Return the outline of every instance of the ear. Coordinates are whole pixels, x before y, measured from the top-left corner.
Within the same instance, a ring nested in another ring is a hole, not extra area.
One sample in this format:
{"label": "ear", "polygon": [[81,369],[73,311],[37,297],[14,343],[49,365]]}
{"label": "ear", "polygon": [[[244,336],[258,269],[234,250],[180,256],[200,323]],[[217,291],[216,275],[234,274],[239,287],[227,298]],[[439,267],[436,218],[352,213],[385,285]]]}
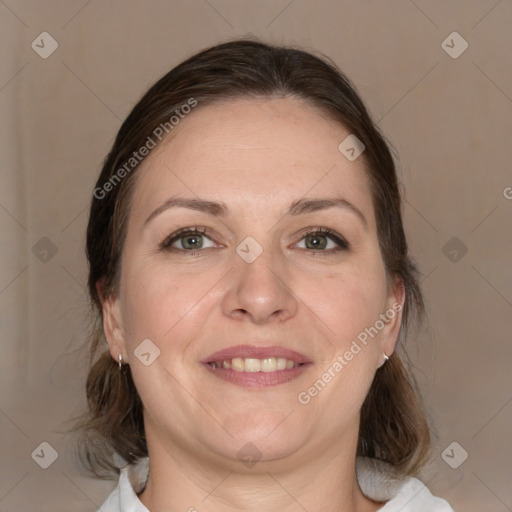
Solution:
{"label": "ear", "polygon": [[109,347],[109,352],[116,363],[119,363],[119,355],[121,355],[124,362],[128,363],[129,360],[126,348],[125,336],[119,298],[112,293],[105,295],[104,286],[105,280],[102,278],[96,282],[96,288],[102,305],[103,327],[106,340]]}
{"label": "ear", "polygon": [[390,357],[395,350],[402,321],[402,315],[405,302],[405,288],[404,283],[401,277],[397,276],[395,277],[386,302],[386,309],[381,317],[385,325],[381,332],[380,342],[381,346],[381,354],[378,367],[382,366],[385,361],[384,354]]}

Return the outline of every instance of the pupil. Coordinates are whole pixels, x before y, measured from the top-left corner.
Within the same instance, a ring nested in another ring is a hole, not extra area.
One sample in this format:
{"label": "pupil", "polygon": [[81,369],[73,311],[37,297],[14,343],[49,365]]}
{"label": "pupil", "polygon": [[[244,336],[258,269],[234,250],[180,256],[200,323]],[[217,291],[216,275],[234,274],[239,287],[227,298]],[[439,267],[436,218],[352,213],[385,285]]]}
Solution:
{"label": "pupil", "polygon": [[325,241],[325,237],[323,237],[324,239],[322,244],[322,242],[318,242],[319,238],[322,238],[322,236],[314,235],[310,235],[306,238],[310,241],[312,240],[314,241],[312,245],[318,248],[318,247],[325,248],[326,244]]}
{"label": "pupil", "polygon": [[[195,235],[191,235],[185,238],[186,241],[185,246],[190,245],[189,242],[191,240],[195,241],[197,244],[197,241],[201,241],[199,236]],[[191,245],[191,248],[197,248],[198,246],[198,245]],[[202,246],[202,243],[200,243],[199,246],[200,247]],[[194,242],[191,243],[194,244]]]}

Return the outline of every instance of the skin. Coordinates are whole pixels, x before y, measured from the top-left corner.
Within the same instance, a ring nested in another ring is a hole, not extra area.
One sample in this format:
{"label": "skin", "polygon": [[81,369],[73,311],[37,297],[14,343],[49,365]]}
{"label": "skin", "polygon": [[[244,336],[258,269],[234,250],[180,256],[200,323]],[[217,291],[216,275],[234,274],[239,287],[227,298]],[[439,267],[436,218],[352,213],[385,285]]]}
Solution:
{"label": "skin", "polygon": [[[148,484],[139,499],[152,511],[280,511],[364,512],[378,510],[382,505],[363,496],[354,471],[360,410],[377,368],[394,350],[402,316],[398,313],[306,406],[298,402],[297,394],[308,389],[364,329],[374,325],[379,316],[404,300],[403,285],[389,285],[378,242],[375,217],[369,186],[361,158],[351,162],[337,150],[349,131],[300,99],[286,98],[229,101],[197,108],[182,121],[166,142],[153,151],[140,168],[129,216],[119,292],[103,300],[104,327],[112,358],[128,363],[144,406],[144,417],[151,468]],[[215,377],[198,362],[219,349],[245,343],[256,345],[281,345],[307,355],[313,363],[300,377],[287,383],[258,390],[242,388]],[[231,212],[225,219],[185,208],[166,209],[145,225],[146,218],[172,195],[224,202]],[[293,217],[285,214],[293,200],[325,197],[341,196],[361,211],[367,225],[349,208],[332,208]],[[186,237],[174,241],[174,252],[158,247],[168,236],[183,227],[208,227],[197,256],[191,256]],[[318,240],[329,245],[318,250],[306,242],[304,228],[329,228],[349,241],[350,249],[328,254],[338,244],[327,237]],[[133,353],[142,340],[149,338],[160,350],[160,356],[147,367]],[[263,247],[262,254],[249,264],[234,250],[249,235]],[[248,441],[261,451],[261,460],[248,468],[237,454]]]}

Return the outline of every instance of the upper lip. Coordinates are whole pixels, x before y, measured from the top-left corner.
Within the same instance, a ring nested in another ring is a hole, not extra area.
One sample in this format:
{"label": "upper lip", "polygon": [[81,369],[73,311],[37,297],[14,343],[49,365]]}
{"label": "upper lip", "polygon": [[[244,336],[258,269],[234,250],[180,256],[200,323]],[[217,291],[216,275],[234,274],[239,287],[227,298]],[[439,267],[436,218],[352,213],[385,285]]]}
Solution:
{"label": "upper lip", "polygon": [[223,349],[211,354],[200,362],[204,363],[219,362],[239,357],[242,358],[251,358],[260,359],[272,357],[279,357],[288,359],[297,363],[307,363],[311,362],[309,358],[303,354],[281,346],[265,346],[243,345],[238,345]]}

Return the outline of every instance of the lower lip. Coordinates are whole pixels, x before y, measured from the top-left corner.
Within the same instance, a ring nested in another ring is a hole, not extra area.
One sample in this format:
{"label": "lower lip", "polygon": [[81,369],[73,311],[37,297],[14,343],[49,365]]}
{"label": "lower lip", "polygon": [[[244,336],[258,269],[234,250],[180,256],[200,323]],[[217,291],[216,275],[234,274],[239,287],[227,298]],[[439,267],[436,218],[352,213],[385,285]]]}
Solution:
{"label": "lower lip", "polygon": [[217,377],[233,384],[246,388],[252,388],[256,389],[269,387],[288,382],[300,376],[313,363],[304,363],[297,367],[283,370],[277,370],[273,372],[240,372],[230,369],[214,367],[208,364],[204,364],[207,370]]}

